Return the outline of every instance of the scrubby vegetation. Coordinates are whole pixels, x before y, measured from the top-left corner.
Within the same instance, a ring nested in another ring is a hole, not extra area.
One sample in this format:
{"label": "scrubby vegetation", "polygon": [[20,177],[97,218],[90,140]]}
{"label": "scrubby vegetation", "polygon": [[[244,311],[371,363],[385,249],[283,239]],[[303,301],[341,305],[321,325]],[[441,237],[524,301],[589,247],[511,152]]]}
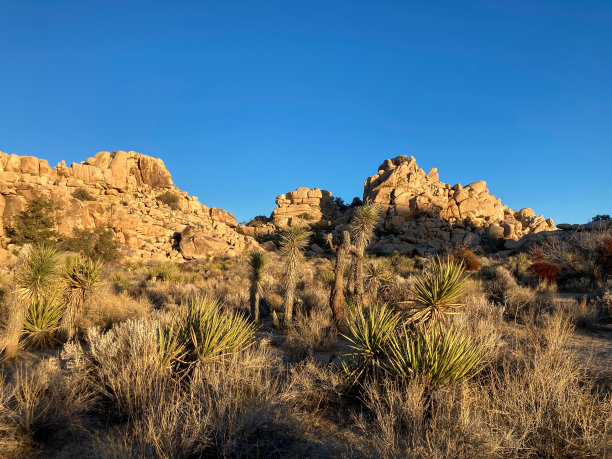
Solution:
{"label": "scrubby vegetation", "polygon": [[77,199],[81,201],[94,201],[97,199],[90,192],[83,188],[78,188],[73,191],[72,196]]}
{"label": "scrubby vegetation", "polygon": [[155,197],[157,201],[168,206],[172,209],[175,210],[179,209],[179,204],[180,198],[175,192],[167,191]]}
{"label": "scrubby vegetation", "polygon": [[[184,457],[607,457],[612,456],[612,330],[612,280],[606,266],[610,233],[587,233],[566,241],[547,240],[527,251],[493,257],[466,248],[427,257],[372,257],[366,250],[377,220],[378,210],[366,203],[345,234],[328,238],[329,258],[305,257],[310,232],[294,226],[282,232],[280,252],[250,252],[235,258],[212,258],[180,263],[108,262],[92,253],[68,254],[44,244],[24,245],[11,275],[2,277],[3,371],[0,381],[0,450],[3,456]],[[554,278],[538,267],[544,263],[556,267]]]}

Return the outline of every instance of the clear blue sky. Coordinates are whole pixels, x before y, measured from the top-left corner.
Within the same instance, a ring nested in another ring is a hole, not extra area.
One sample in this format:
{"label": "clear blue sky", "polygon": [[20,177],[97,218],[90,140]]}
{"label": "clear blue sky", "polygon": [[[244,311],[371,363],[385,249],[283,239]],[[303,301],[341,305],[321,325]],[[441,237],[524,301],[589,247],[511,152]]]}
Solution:
{"label": "clear blue sky", "polygon": [[446,2],[368,1],[110,1],[0,0],[0,151],[44,157],[53,165],[60,161],[79,162],[101,150],[133,150],[163,158],[177,185],[208,205],[229,209],[241,220],[273,211],[275,195],[303,186],[325,188],[347,200],[362,194],[364,181],[385,158],[413,154],[423,169],[438,167],[442,181],[453,184],[486,179],[491,191],[514,209],[529,206],[557,221],[583,222],[598,213],[612,213],[612,1],[450,1]]}

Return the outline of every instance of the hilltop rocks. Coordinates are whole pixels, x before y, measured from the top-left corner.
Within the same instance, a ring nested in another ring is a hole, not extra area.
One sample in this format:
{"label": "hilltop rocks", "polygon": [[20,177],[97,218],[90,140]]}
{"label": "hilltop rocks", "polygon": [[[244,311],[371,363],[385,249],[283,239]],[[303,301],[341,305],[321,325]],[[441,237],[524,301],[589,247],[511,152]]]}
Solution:
{"label": "hilltop rocks", "polygon": [[500,199],[490,194],[485,181],[476,181],[464,187],[460,183],[452,186],[439,181],[438,171],[434,168],[428,173],[418,167],[414,157],[399,156],[391,160],[384,161],[378,169],[378,173],[368,178],[364,185],[364,200],[370,200],[379,204],[383,211],[382,227],[397,233],[392,237],[377,241],[378,247],[381,251],[421,248],[437,250],[443,247],[464,244],[479,245],[483,236],[494,240],[502,238],[517,240],[526,234],[555,230],[553,220],[536,215],[531,209],[525,208],[517,212],[502,204]]}
{"label": "hilltop rocks", "polygon": [[[0,242],[7,247],[6,230],[13,224],[13,217],[24,210],[28,202],[36,197],[48,198],[59,206],[56,212],[57,230],[62,235],[70,235],[74,228],[107,228],[113,231],[118,241],[134,255],[147,259],[160,259],[203,256],[212,255],[234,255],[256,243],[252,238],[238,234],[236,218],[227,211],[202,205],[196,197],[190,196],[173,185],[172,179],[162,160],[130,151],[107,152],[103,151],[81,163],[73,163],[69,168],[63,160],[52,170],[47,161],[29,156],[10,155],[0,152]],[[72,195],[80,188],[94,199],[82,200]],[[177,244],[176,235],[187,231],[184,245]],[[173,199],[172,206],[165,203],[163,197],[169,194]]]}
{"label": "hilltop rocks", "polygon": [[271,217],[274,224],[278,226],[305,225],[323,221],[329,223],[340,215],[340,211],[334,202],[331,192],[315,188],[311,189],[303,187],[290,192],[277,196],[276,201],[277,206],[274,210]]}

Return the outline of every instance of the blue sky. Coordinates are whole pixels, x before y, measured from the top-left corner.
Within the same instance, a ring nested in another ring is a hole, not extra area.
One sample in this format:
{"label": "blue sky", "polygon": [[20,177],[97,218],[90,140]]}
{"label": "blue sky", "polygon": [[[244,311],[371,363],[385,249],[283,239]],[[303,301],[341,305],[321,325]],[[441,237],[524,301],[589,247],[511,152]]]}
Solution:
{"label": "blue sky", "polygon": [[132,150],[163,158],[178,186],[208,205],[228,209],[241,220],[273,211],[275,195],[303,186],[325,188],[348,201],[363,193],[363,182],[384,159],[402,154],[414,155],[422,168],[438,167],[441,180],[451,184],[486,179],[490,190],[513,208],[531,207],[556,221],[584,222],[599,213],[612,213],[612,1],[496,1],[476,2],[308,1],[248,2],[0,0],[0,151],[44,157],[53,165],[60,161],[79,162],[101,150]]}

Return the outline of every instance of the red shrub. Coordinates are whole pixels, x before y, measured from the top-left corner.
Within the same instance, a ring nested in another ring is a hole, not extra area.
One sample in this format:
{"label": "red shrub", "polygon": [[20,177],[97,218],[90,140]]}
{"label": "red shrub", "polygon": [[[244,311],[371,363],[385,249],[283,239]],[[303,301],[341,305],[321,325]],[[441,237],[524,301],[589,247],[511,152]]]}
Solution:
{"label": "red shrub", "polygon": [[551,263],[544,261],[538,261],[533,263],[530,268],[537,280],[542,281],[546,281],[550,283],[556,283],[559,275],[559,270],[557,266]]}
{"label": "red shrub", "polygon": [[601,270],[604,275],[612,275],[612,236],[604,238],[598,247],[596,251],[596,256],[595,260],[596,264]]}
{"label": "red shrub", "polygon": [[452,260],[458,265],[461,261],[466,271],[476,271],[481,267],[481,263],[476,255],[471,251],[467,245],[465,245],[456,248],[452,253]]}

